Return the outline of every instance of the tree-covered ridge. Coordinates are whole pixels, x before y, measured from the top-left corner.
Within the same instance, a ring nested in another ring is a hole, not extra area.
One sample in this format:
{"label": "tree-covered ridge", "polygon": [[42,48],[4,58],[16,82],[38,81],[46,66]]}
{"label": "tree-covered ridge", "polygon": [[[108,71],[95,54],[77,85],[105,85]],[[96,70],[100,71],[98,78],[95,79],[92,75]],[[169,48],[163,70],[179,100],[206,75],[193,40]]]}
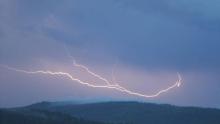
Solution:
{"label": "tree-covered ridge", "polygon": [[27,109],[19,110],[3,109],[0,109],[0,124],[105,124],[100,122],[89,121],[82,119],[80,119],[70,116],[69,115],[57,112],[50,112],[43,110],[38,110],[34,109],[28,110]]}
{"label": "tree-covered ridge", "polygon": [[36,108],[45,110],[54,111],[60,112],[72,115],[72,116],[86,119],[90,120],[106,122],[117,123],[123,123],[144,124],[220,124],[220,110],[218,109],[207,108],[193,107],[182,107],[164,104],[141,103],[139,102],[105,102],[101,103],[81,104],[74,104],[60,105],[47,102],[42,102],[44,103],[35,104],[28,107],[29,108]]}
{"label": "tree-covered ridge", "polygon": [[6,109],[0,109],[0,124],[105,124],[153,124],[220,124],[220,110],[218,109],[207,108],[191,107],[180,107],[171,105],[163,104],[142,103],[138,102],[110,102],[79,104],[75,103],[55,102],[43,102],[20,108]]}

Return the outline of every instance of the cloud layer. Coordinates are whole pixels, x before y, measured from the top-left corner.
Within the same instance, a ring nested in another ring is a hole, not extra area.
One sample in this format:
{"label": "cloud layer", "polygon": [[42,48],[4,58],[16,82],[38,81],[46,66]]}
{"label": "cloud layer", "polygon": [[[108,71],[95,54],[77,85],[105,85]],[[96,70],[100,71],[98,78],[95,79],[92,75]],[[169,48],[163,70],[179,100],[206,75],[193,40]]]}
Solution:
{"label": "cloud layer", "polygon": [[[68,57],[65,48],[67,46],[71,54],[80,62],[88,66],[111,79],[111,70],[115,63],[117,64],[118,79],[123,81],[125,86],[137,89],[144,92],[164,87],[171,81],[175,80],[175,75],[177,71],[183,74],[184,79],[184,83],[183,87],[164,96],[151,101],[164,102],[181,105],[195,105],[215,107],[219,107],[220,102],[218,92],[219,82],[220,56],[218,55],[220,52],[220,17],[218,13],[220,8],[217,0],[210,1],[200,0],[187,0],[183,1],[169,0],[168,1],[162,0],[157,1],[153,0],[111,0],[107,1],[99,0],[81,0],[47,1],[41,0],[37,1],[31,0],[0,0],[0,63],[18,67],[32,69],[44,68],[71,70],[66,67],[71,65],[71,61]],[[116,94],[109,92],[97,91],[80,88],[77,85],[72,88],[66,86],[70,86],[64,82],[62,86],[57,82],[57,86],[64,89],[57,88],[58,95],[52,91],[47,91],[52,82],[56,81],[49,79],[42,79],[42,77],[27,77],[21,74],[20,76],[7,70],[1,69],[0,84],[0,90],[3,95],[0,100],[1,106],[10,106],[27,104],[31,102],[50,99],[64,99],[68,96],[75,98],[82,96],[101,99],[107,95],[110,99],[137,99],[132,97],[122,95],[118,98]],[[28,83],[35,82],[41,84],[37,86],[33,86]],[[13,89],[12,93],[1,89]],[[27,93],[31,96],[22,95],[22,91]],[[27,89],[35,89],[36,92],[27,91]],[[20,89],[13,86],[15,85],[21,85]],[[101,92],[105,95],[102,96],[96,95]],[[78,93],[81,91],[87,91],[83,93]],[[22,101],[18,99],[24,97]],[[43,96],[38,99],[37,96]]]}

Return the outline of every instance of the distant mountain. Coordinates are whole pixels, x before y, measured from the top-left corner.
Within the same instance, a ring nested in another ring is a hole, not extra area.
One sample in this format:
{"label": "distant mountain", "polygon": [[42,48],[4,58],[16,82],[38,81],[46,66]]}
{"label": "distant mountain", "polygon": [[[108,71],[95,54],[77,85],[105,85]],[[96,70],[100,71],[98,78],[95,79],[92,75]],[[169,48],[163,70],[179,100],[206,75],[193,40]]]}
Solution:
{"label": "distant mountain", "polygon": [[162,104],[138,103],[140,102],[105,102],[101,103],[81,104],[71,104],[61,105],[48,102],[42,102],[25,107],[26,109],[30,109],[45,110],[53,112],[59,112],[71,115],[75,117],[96,121],[109,122],[115,123],[148,124],[220,124],[220,110],[218,109],[205,108],[193,107],[179,107],[170,105]]}
{"label": "distant mountain", "polygon": [[28,109],[24,108],[22,109],[0,109],[0,124],[105,124],[103,123],[96,122],[92,121],[89,121],[73,117],[69,115],[61,113],[55,112],[49,112],[44,110]]}

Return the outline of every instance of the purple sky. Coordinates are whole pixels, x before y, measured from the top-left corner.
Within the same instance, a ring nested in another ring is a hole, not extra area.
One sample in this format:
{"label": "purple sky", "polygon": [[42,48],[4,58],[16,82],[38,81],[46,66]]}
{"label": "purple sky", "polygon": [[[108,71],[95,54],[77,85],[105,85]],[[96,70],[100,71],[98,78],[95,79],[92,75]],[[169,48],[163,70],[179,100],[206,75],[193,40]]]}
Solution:
{"label": "purple sky", "polygon": [[87,87],[62,77],[57,77],[45,75],[29,75],[12,71],[1,67],[0,70],[0,107],[10,107],[26,105],[37,102],[44,101],[80,100],[87,101],[118,100],[135,100],[148,102],[165,103],[186,106],[220,107],[220,55],[220,17],[219,13],[220,9],[220,2],[217,0],[208,1],[204,0],[187,0],[183,1],[177,0],[110,0],[106,1],[100,0],[65,0],[61,1],[53,0],[18,0],[0,0],[0,64],[14,67],[26,70],[42,70],[65,71],[74,75],[81,79],[98,83],[103,83],[91,77],[83,71],[72,66],[72,62],[65,49],[65,45],[68,49],[70,54],[75,58],[77,62],[86,65],[93,71],[101,75],[109,80],[112,80],[112,70],[114,70],[115,76],[122,86],[146,94],[152,94],[173,84],[177,79],[176,73],[178,72],[182,75],[183,83],[180,88],[176,88],[155,98],[143,98],[130,95],[113,90],[105,89],[96,89]]}

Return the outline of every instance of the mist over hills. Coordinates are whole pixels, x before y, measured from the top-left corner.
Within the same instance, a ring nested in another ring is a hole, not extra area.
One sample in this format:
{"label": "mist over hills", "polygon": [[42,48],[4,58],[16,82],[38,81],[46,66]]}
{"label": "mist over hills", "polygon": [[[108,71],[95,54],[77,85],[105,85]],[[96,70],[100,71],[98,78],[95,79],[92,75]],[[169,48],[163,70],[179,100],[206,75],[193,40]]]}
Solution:
{"label": "mist over hills", "polygon": [[42,111],[52,113],[60,113],[69,117],[88,120],[101,122],[106,123],[118,123],[141,124],[187,124],[220,124],[220,110],[218,109],[209,108],[189,107],[181,107],[165,104],[161,104],[145,103],[126,101],[128,102],[121,102],[110,102],[90,103],[78,104],[80,103],[58,102],[44,102],[33,104],[25,107],[17,108],[12,109],[19,112],[27,113],[27,111]]}

